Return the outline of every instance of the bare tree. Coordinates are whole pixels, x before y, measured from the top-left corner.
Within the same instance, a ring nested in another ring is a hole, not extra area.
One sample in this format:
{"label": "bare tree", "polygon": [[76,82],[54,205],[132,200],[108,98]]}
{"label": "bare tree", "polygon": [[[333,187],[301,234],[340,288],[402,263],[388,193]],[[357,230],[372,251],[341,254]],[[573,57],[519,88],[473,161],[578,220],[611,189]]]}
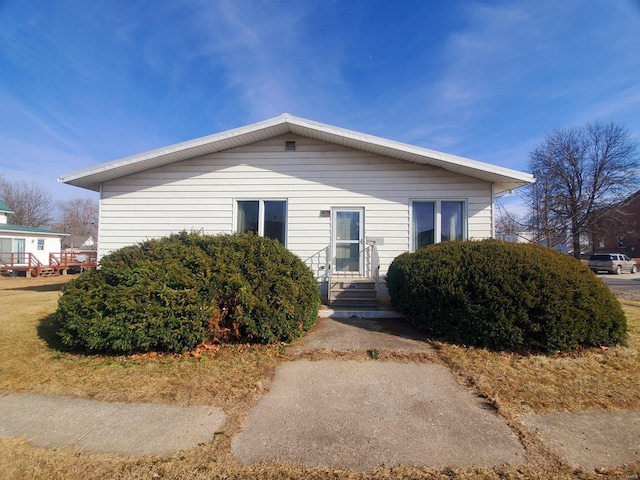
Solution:
{"label": "bare tree", "polygon": [[522,232],[524,228],[522,221],[517,214],[508,211],[503,205],[496,203],[496,208],[497,212],[495,226],[496,235],[516,235]]}
{"label": "bare tree", "polygon": [[627,130],[617,124],[594,122],[582,128],[560,129],[547,134],[543,143],[530,154],[530,168],[537,181],[527,192],[531,211],[530,220],[536,234],[551,247],[557,242],[557,238],[570,238],[575,258],[580,258],[581,236],[592,233],[599,216],[609,206],[620,202],[633,190],[637,182],[638,154],[638,141],[632,138]]}
{"label": "bare tree", "polygon": [[57,230],[63,231],[73,236],[97,236],[98,222],[98,214],[99,210],[97,202],[91,199],[85,198],[70,199],[72,200],[59,201],[58,204],[59,215],[57,220],[54,225]]}
{"label": "bare tree", "polygon": [[31,182],[31,183],[21,180],[13,182],[8,181],[4,177],[0,177],[0,197],[14,212],[10,218],[12,223],[29,227],[44,228],[50,227],[53,218],[54,204],[51,195],[47,189],[37,183]]}

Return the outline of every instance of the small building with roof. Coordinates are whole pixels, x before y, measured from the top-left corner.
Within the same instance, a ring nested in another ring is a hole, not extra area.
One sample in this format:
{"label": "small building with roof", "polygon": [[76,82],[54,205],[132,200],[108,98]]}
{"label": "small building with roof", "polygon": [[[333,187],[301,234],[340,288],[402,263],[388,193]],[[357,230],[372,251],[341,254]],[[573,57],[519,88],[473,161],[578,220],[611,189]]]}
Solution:
{"label": "small building with roof", "polygon": [[67,234],[40,228],[31,227],[9,223],[8,216],[15,213],[4,201],[0,199],[0,273],[11,275],[22,274],[28,276],[38,276],[50,273],[55,274],[65,273],[66,269],[60,269],[60,254],[62,250],[62,240]]}

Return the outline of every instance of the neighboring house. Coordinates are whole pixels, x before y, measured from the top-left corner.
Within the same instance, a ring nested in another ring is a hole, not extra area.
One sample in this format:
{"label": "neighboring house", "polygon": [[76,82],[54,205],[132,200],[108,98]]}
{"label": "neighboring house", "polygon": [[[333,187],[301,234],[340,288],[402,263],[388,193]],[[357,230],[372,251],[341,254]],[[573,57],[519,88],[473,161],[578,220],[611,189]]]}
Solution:
{"label": "neighboring house", "polygon": [[504,234],[497,234],[495,237],[500,240],[515,243],[533,243],[534,239],[534,233],[526,231],[521,231],[523,232]]}
{"label": "neighboring house", "polygon": [[[509,242],[516,243],[535,243],[535,234],[530,231],[523,231],[518,233],[508,234],[497,234],[496,237],[497,239]],[[568,253],[567,243],[568,243],[567,239],[563,237],[563,239],[550,247],[563,253]],[[539,239],[539,245],[547,246],[546,239]]]}
{"label": "neighboring house", "polygon": [[636,257],[640,256],[640,192],[639,190],[618,204],[602,210],[599,213],[600,217],[591,239],[594,252],[605,252],[622,253],[626,254],[630,257]]}
{"label": "neighboring house", "polygon": [[284,114],[258,123],[106,163],[62,176],[59,181],[100,193],[98,257],[127,245],[185,230],[214,234],[251,231],[277,239],[309,265],[323,286],[323,293],[333,301],[349,293],[363,293],[371,288],[367,281],[373,278],[373,290],[386,296],[383,278],[392,260],[399,254],[442,241],[493,237],[494,196],[532,183],[535,179],[529,174]]}
{"label": "neighboring house", "polygon": [[64,251],[73,252],[91,252],[97,250],[97,243],[92,235],[71,235],[63,239],[62,246]]}
{"label": "neighboring house", "polygon": [[25,272],[29,275],[39,275],[42,268],[50,265],[51,255],[60,255],[61,249],[61,240],[66,234],[43,229],[12,224],[8,223],[8,215],[14,213],[4,201],[0,200],[0,270],[4,273],[11,273],[20,271]]}

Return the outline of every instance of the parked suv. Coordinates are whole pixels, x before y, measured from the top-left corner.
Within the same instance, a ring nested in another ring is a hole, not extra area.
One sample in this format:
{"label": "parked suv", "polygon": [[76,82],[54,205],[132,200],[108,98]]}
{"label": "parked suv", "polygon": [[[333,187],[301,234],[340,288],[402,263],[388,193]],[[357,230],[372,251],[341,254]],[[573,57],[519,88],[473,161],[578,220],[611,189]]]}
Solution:
{"label": "parked suv", "polygon": [[597,253],[590,257],[588,265],[590,269],[596,273],[599,271],[605,271],[612,273],[620,274],[624,272],[629,272],[633,274],[637,273],[637,265],[635,261],[624,254],[612,253]]}

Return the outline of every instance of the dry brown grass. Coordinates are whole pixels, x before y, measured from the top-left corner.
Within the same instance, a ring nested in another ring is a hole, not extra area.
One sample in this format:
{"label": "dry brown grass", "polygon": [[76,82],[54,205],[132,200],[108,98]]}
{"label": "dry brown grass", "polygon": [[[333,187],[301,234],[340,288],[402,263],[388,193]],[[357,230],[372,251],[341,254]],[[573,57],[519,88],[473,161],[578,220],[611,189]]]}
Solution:
{"label": "dry brown grass", "polygon": [[640,379],[640,305],[636,302],[622,301],[627,317],[630,335],[627,346],[586,350],[575,353],[552,356],[534,355],[530,356],[502,353],[441,343],[436,343],[441,358],[458,377],[460,381],[472,387],[480,394],[493,401],[501,412],[515,414],[552,412],[550,411],[640,410],[640,398],[638,387]]}
{"label": "dry brown grass", "polygon": [[[519,432],[531,460],[529,465],[494,468],[434,469],[405,466],[366,472],[305,468],[280,462],[247,466],[241,465],[231,454],[231,438],[238,432],[247,413],[269,386],[277,365],[286,360],[273,348],[242,346],[221,348],[212,356],[191,357],[159,356],[152,358],[99,357],[78,355],[64,351],[55,339],[51,315],[55,308],[59,290],[66,278],[40,279],[0,278],[0,391],[24,391],[75,396],[111,401],[163,402],[182,405],[208,404],[222,407],[228,417],[223,432],[208,444],[169,456],[132,457],[79,452],[69,449],[38,449],[19,439],[0,439],[0,479],[165,479],[256,478],[338,479],[447,478],[469,479],[626,478],[637,473],[632,467],[596,474],[575,470],[562,464],[525,431]],[[626,308],[631,328],[631,338],[628,346],[603,351],[593,350],[570,356],[544,357],[522,357],[442,344],[438,344],[437,356],[396,356],[384,353],[379,360],[428,362],[439,361],[448,364],[461,381],[494,402],[501,414],[518,430],[513,419],[520,413],[557,410],[638,409],[640,405],[637,392],[639,366],[637,352],[640,345],[640,305],[628,304]],[[348,359],[371,360],[366,352],[343,354]],[[317,358],[336,357],[335,352],[325,352]]]}

